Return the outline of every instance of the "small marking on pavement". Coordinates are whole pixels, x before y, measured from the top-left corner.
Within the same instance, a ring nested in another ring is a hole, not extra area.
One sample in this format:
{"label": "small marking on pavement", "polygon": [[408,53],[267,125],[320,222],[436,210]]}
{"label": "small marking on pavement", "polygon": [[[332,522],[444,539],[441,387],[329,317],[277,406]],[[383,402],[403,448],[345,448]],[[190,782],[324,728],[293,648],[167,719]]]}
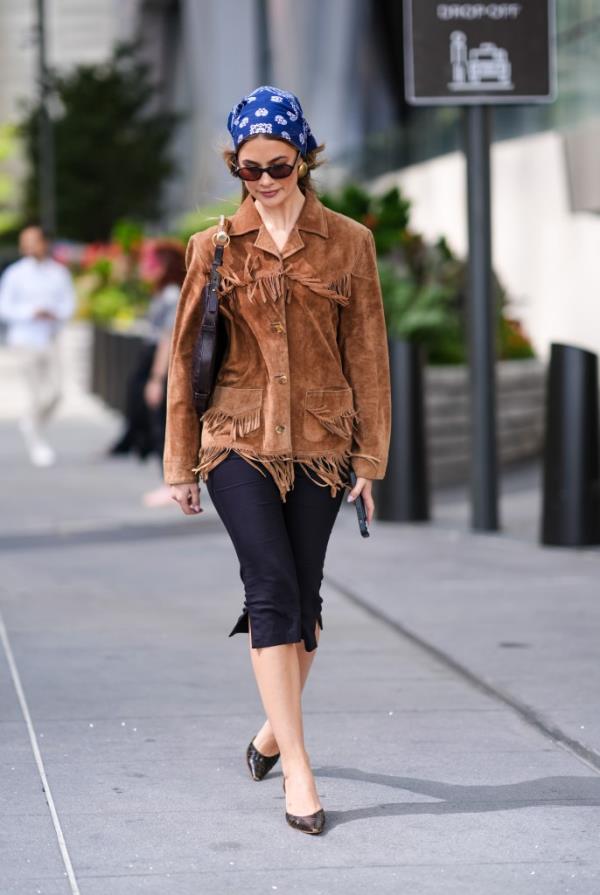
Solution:
{"label": "small marking on pavement", "polygon": [[2,643],[13,683],[28,732],[33,753],[41,781],[43,790],[57,838],[61,855],[71,889],[72,895],[81,895],[56,809],[50,786],[48,781],[35,730],[20,677],[3,619],[0,613],[0,639]]}

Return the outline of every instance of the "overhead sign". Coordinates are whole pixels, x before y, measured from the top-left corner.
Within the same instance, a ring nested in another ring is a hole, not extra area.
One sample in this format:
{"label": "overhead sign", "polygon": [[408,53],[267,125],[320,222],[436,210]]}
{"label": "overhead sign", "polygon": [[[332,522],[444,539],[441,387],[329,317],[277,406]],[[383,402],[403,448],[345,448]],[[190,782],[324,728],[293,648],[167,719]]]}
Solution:
{"label": "overhead sign", "polygon": [[555,0],[523,0],[519,2],[465,2],[451,3],[434,0],[404,0],[404,47],[406,94],[407,102],[417,105],[482,104],[549,102],[555,98]]}

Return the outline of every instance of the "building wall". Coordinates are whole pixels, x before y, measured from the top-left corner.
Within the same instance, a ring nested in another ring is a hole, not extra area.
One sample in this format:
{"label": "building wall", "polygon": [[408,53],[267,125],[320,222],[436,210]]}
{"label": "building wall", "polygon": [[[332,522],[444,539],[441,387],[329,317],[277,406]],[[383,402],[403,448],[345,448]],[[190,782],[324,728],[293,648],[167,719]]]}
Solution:
{"label": "building wall", "polygon": [[223,8],[217,3],[199,4],[194,0],[181,0],[182,51],[185,71],[180,73],[180,84],[186,95],[180,94],[181,106],[187,113],[187,145],[181,147],[185,164],[181,172],[181,201],[171,208],[172,213],[182,212],[239,192],[238,186],[232,180],[221,157],[221,147],[229,143],[226,121],[229,110],[254,81],[256,68],[256,46],[255,35],[256,21],[254,0],[236,0],[234,14],[235,28],[229,15],[223,15]]}
{"label": "building wall", "polygon": [[[123,26],[130,0],[46,0],[48,63],[63,70],[81,62],[97,62],[107,58],[112,48],[113,42]],[[10,0],[0,0],[0,122],[12,122],[19,116],[19,99],[33,99],[36,94],[36,30],[35,3],[31,0],[27,2],[14,2]]]}
{"label": "building wall", "polygon": [[[260,33],[261,23],[258,0],[234,0],[230,5],[231,15],[224,15],[220,5],[189,0],[168,3],[157,0],[151,4],[137,3],[134,30],[145,43],[147,57],[155,63],[157,75],[165,84],[165,104],[187,115],[174,136],[174,151],[181,168],[167,195],[168,217],[172,218],[194,208],[240,195],[239,184],[232,180],[221,158],[221,148],[231,145],[226,123],[230,108],[246,94],[266,81],[298,94],[317,140],[326,143],[327,156],[331,163],[324,176],[329,184],[342,178],[347,168],[343,156],[354,157],[362,142],[365,127],[389,122],[390,113],[379,69],[370,64],[373,47],[369,40],[369,4],[361,0],[304,0],[270,0],[266,4],[267,33]],[[170,26],[176,33],[166,51],[160,38]],[[270,47],[267,70],[260,51],[266,42]],[[375,93],[377,102],[368,99]]]}
{"label": "building wall", "polygon": [[[563,136],[553,131],[498,143],[492,147],[493,245],[494,266],[511,296],[513,312],[523,323],[541,357],[546,357],[553,341],[572,343],[600,353],[600,218],[590,213],[572,213],[570,205]],[[464,256],[467,252],[465,163],[462,153],[451,154],[380,177],[373,184],[378,191],[397,183],[412,202],[412,225],[432,240],[445,234],[454,250]]]}
{"label": "building wall", "polygon": [[[48,65],[64,72],[77,63],[100,63],[109,56],[116,38],[123,28],[134,0],[46,0],[46,35]],[[22,116],[23,104],[30,104],[35,101],[38,92],[37,81],[37,47],[36,6],[34,0],[0,0],[0,125],[15,124]],[[3,174],[17,186],[11,190],[10,204],[17,206],[19,187],[25,174],[25,161],[18,151],[3,163]]]}
{"label": "building wall", "polygon": [[[225,122],[232,106],[245,94],[266,81],[298,93],[317,140],[325,142],[328,166],[319,173],[319,182],[328,187],[340,182],[359,157],[365,132],[387,126],[392,116],[389,91],[377,59],[377,49],[373,36],[370,4],[364,0],[265,0],[266,33],[261,33],[260,0],[230,0],[226,7],[206,0],[46,0],[48,63],[64,71],[81,62],[100,62],[108,57],[116,41],[139,38],[158,81],[163,85],[163,106],[181,113],[183,118],[173,136],[172,150],[179,172],[166,189],[164,226],[186,212],[222,199],[239,197],[240,186],[230,177],[221,157],[221,149],[231,143]],[[0,0],[0,123],[18,118],[18,98],[34,99],[36,93],[35,2],[19,3]],[[269,45],[268,66],[260,51]],[[15,165],[16,178],[21,168]]]}

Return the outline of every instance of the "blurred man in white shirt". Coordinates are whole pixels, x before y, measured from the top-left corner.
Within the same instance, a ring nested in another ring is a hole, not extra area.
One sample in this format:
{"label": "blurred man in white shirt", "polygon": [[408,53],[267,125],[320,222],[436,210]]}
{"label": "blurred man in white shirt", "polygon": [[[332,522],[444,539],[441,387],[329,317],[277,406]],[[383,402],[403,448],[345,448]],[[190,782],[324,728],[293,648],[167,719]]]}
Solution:
{"label": "blurred man in white shirt", "polygon": [[6,341],[20,359],[23,380],[27,389],[28,401],[20,425],[32,464],[39,466],[50,466],[56,461],[55,453],[44,437],[44,430],[61,398],[61,373],[58,335],[63,325],[73,314],[76,302],[72,279],[67,268],[50,257],[48,240],[39,226],[28,226],[21,232],[19,243],[22,258],[8,267],[0,280],[0,317],[7,325]]}

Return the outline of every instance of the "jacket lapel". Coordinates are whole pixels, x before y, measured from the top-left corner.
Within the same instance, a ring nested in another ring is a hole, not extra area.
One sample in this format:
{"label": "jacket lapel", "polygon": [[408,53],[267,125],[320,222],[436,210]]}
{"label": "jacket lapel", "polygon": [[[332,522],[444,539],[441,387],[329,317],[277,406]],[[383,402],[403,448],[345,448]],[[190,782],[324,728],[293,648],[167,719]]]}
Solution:
{"label": "jacket lapel", "polygon": [[324,238],[328,238],[328,231],[324,207],[314,192],[308,191],[306,197],[295,225],[291,230],[282,253],[278,248],[266,227],[250,195],[245,198],[236,212],[231,216],[229,234],[233,236],[246,234],[254,231],[258,231],[254,246],[280,259],[285,259],[295,254],[306,246],[299,231],[315,233]]}

